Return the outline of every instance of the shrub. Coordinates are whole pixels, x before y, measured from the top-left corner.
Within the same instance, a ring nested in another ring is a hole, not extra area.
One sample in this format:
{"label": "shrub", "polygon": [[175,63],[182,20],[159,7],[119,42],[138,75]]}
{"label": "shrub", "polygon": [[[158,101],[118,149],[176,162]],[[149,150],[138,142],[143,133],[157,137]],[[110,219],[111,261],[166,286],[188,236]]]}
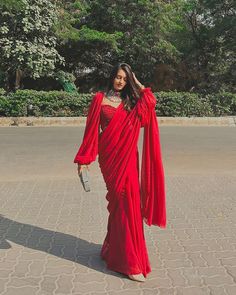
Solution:
{"label": "shrub", "polygon": [[87,107],[89,102],[93,97],[89,94],[68,93],[63,91],[53,91],[45,92],[47,91],[25,90],[19,90],[14,93],[10,93],[7,97],[7,99],[9,106],[5,111],[5,116],[42,116],[46,117],[51,116],[86,116],[87,112]]}
{"label": "shrub", "polygon": [[210,102],[215,116],[225,116],[229,115],[236,114],[236,94],[231,93],[227,92],[219,92],[221,93],[210,94],[206,95],[207,100]]}
{"label": "shrub", "polygon": [[182,117],[197,116],[212,116],[213,112],[211,106],[209,102],[206,98],[202,97],[195,93],[183,92],[170,91],[168,92],[159,92],[156,96],[158,100],[158,104],[156,106],[157,116],[168,116],[173,117],[178,116]]}
{"label": "shrub", "polygon": [[[93,94],[86,94],[74,92],[70,93],[63,91],[52,91],[18,90],[14,93],[6,94],[4,90],[0,88],[0,116],[10,116],[14,117],[19,116],[41,116],[45,117],[76,116],[86,116],[91,99],[92,101]],[[202,95],[195,93],[171,91],[167,92],[159,92],[154,94],[157,98],[156,110],[157,116],[188,116],[213,116],[236,115],[236,94],[226,92],[222,92],[214,94]]]}

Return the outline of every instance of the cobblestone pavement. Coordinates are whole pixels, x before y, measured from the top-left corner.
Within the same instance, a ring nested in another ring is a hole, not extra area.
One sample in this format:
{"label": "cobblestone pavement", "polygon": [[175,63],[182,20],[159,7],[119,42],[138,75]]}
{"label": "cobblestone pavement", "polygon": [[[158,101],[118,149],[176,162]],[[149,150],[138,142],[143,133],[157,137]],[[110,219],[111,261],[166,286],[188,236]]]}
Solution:
{"label": "cobblestone pavement", "polygon": [[145,283],[131,281],[127,277],[107,269],[104,261],[100,259],[99,254],[106,233],[107,217],[107,202],[105,198],[106,190],[97,162],[93,163],[90,167],[92,190],[89,194],[83,191],[78,178],[73,158],[82,139],[83,128],[67,127],[0,127],[0,294],[27,295],[68,294],[120,294],[201,295],[205,294],[216,295],[236,295],[236,214],[235,210],[236,192],[236,139],[234,127],[160,127],[162,148],[166,179],[168,225],[166,229],[145,226],[145,234],[152,270]]}

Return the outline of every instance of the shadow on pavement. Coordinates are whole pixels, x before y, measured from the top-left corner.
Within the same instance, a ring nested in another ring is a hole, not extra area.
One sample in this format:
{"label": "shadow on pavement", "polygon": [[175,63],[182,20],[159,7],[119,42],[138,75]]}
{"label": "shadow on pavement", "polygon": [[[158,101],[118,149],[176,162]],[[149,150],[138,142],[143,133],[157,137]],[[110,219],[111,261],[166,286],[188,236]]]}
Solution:
{"label": "shadow on pavement", "polygon": [[28,224],[21,223],[4,217],[3,215],[0,215],[0,249],[7,249],[11,248],[11,244],[7,241],[11,241],[22,246],[53,255],[63,259],[69,260],[100,272],[111,274],[118,276],[122,276],[124,275],[112,271],[106,268],[106,264],[100,256],[101,245],[99,244],[91,243],[87,241],[71,235],[55,231],[53,231]]}

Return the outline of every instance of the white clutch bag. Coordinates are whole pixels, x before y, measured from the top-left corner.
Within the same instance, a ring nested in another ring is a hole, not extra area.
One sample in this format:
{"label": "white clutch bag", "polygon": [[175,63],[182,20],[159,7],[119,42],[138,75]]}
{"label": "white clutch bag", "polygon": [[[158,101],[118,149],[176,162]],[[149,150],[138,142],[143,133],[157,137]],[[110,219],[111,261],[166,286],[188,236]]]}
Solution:
{"label": "white clutch bag", "polygon": [[89,172],[87,167],[85,167],[85,169],[84,167],[79,175],[81,182],[85,191],[88,192],[90,191],[90,181]]}

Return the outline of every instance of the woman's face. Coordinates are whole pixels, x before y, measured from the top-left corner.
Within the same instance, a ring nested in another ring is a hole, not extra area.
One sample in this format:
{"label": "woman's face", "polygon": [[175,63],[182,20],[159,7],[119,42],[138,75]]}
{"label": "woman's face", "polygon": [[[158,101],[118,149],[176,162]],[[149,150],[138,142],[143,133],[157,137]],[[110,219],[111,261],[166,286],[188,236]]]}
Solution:
{"label": "woman's face", "polygon": [[113,82],[113,87],[116,91],[120,91],[124,88],[127,83],[127,76],[124,70],[120,69],[119,69]]}

